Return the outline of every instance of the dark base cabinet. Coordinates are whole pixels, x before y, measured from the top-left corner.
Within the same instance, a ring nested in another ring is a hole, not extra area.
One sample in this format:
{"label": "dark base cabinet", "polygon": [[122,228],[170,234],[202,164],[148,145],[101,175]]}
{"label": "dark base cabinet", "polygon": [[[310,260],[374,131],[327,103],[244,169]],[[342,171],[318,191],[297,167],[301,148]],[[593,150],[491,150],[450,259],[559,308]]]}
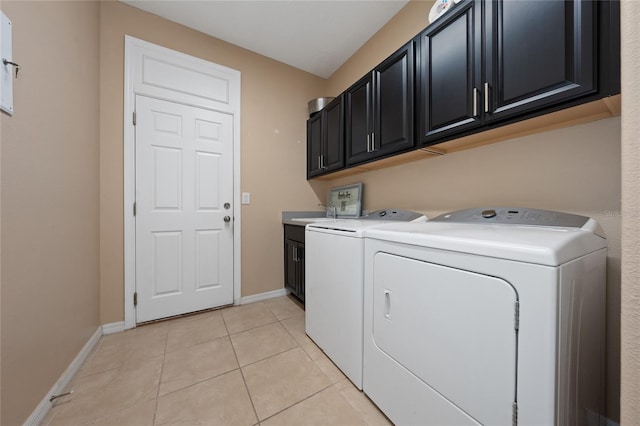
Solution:
{"label": "dark base cabinet", "polygon": [[303,302],[305,299],[305,264],[304,260],[305,256],[304,243],[305,240],[304,235],[305,230],[304,226],[290,225],[284,225],[284,266],[285,288],[291,291],[291,293]]}

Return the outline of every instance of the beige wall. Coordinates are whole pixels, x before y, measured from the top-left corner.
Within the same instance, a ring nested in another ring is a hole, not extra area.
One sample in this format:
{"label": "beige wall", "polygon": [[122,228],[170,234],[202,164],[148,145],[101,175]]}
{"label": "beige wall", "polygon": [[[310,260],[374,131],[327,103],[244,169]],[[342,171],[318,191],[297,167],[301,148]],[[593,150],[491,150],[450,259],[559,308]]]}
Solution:
{"label": "beige wall", "polygon": [[2,413],[0,421],[4,425],[22,424],[77,355],[99,326],[98,164],[99,80],[98,44],[99,6],[95,2],[22,2],[2,1],[2,10],[13,22],[13,57],[22,67],[18,79],[14,81],[14,117],[2,114],[1,178],[2,186],[2,350]]}
{"label": "beige wall", "polygon": [[412,0],[402,9],[343,65],[327,80],[327,93],[331,96],[336,96],[353,84],[361,77],[411,39],[429,25],[428,17],[433,1]]}
{"label": "beige wall", "polygon": [[623,1],[621,5],[622,73],[622,90],[624,94],[622,101],[622,130],[622,228],[623,232],[622,247],[622,277],[621,338],[622,342],[621,377],[621,425],[626,426],[640,425],[640,260],[638,256],[640,244],[640,144],[640,82],[637,77],[640,66],[640,30],[637,24],[640,19],[640,3],[631,1]]}
{"label": "beige wall", "polygon": [[240,71],[242,75],[241,145],[242,191],[251,193],[251,205],[242,205],[242,295],[246,296],[283,288],[281,211],[315,207],[319,201],[305,178],[307,100],[323,95],[325,80],[118,2],[103,2],[101,6],[100,47],[101,69],[100,177],[101,219],[101,319],[104,324],[124,320],[123,305],[123,56],[125,34],[208,60]]}
{"label": "beige wall", "polygon": [[[619,417],[620,352],[620,298],[621,240],[620,129],[620,117],[615,117],[587,124],[544,133],[384,169],[329,181],[327,186],[336,186],[356,182],[365,183],[364,209],[396,207],[421,211],[431,217],[446,211],[484,205],[512,205],[565,211],[594,217],[601,223],[608,238],[609,245],[607,302],[608,360],[607,406],[608,416],[616,421]],[[330,78],[328,84],[330,94],[336,96],[429,24],[427,18],[432,2],[412,1]]]}

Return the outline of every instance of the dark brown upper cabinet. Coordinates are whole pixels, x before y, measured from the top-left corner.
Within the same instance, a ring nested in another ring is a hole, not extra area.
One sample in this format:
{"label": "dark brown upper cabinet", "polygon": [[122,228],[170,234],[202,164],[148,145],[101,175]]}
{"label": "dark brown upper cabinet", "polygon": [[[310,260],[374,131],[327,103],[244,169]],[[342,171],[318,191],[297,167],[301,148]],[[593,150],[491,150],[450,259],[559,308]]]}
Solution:
{"label": "dark brown upper cabinet", "polygon": [[482,1],[476,0],[457,5],[449,14],[442,17],[420,34],[420,61],[418,83],[418,122],[420,142],[431,141],[482,125],[482,118],[479,110],[480,106],[482,78]]}
{"label": "dark brown upper cabinet", "polygon": [[596,14],[596,2],[588,1],[491,1],[483,3],[486,18],[484,56],[485,79],[482,86],[483,100],[482,110],[485,114],[485,120],[490,121],[559,103],[597,91],[596,68],[597,63]]}
{"label": "dark brown upper cabinet", "polygon": [[335,109],[330,119],[326,112],[308,121],[307,178],[377,160],[417,148],[422,148],[600,99],[620,93],[620,5],[618,0],[462,0],[408,43],[359,80],[342,94],[343,113]]}
{"label": "dark brown upper cabinet", "polygon": [[340,95],[319,112],[307,121],[307,179],[344,168],[344,120],[343,95]]}
{"label": "dark brown upper cabinet", "polygon": [[411,41],[397,51],[345,92],[345,127],[346,161],[347,165],[354,165],[414,148],[414,92],[415,56],[416,46],[415,41]]}
{"label": "dark brown upper cabinet", "polygon": [[474,128],[519,117],[523,118],[557,105],[598,92],[598,2],[586,1],[570,1],[502,0],[492,1],[466,0],[459,4],[420,34],[420,54],[418,86],[418,131],[421,144],[433,144],[455,135],[470,133]]}

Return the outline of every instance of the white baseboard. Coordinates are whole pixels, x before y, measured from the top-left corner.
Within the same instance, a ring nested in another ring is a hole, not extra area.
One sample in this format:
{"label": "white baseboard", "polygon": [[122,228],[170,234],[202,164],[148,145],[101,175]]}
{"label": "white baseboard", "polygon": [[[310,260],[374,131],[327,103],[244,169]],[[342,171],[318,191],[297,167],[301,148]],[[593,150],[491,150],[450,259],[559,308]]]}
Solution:
{"label": "white baseboard", "polygon": [[289,291],[283,288],[284,289],[280,289],[268,292],[247,296],[240,299],[239,305],[243,305],[245,304],[257,302],[279,297],[287,295]]}
{"label": "white baseboard", "polygon": [[119,321],[121,322],[116,322],[102,325],[102,333],[103,335],[107,335],[125,331],[125,325],[124,321]]}
{"label": "white baseboard", "polygon": [[50,399],[52,396],[61,393],[73,378],[97,344],[103,333],[101,326],[96,331],[90,338],[69,366],[45,396],[25,423],[26,426],[36,426],[40,424],[48,413],[52,406]]}

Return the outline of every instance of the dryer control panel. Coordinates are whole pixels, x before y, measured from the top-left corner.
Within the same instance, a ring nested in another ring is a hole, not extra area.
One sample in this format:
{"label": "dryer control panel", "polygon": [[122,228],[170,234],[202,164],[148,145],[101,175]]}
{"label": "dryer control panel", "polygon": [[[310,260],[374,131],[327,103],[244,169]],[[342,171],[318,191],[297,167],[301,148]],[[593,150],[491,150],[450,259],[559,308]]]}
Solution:
{"label": "dryer control panel", "polygon": [[484,208],[465,209],[444,214],[431,220],[437,222],[466,223],[486,223],[541,226],[570,227],[581,228],[589,219],[588,217],[561,212],[545,210],[525,208],[501,207],[482,207]]}

